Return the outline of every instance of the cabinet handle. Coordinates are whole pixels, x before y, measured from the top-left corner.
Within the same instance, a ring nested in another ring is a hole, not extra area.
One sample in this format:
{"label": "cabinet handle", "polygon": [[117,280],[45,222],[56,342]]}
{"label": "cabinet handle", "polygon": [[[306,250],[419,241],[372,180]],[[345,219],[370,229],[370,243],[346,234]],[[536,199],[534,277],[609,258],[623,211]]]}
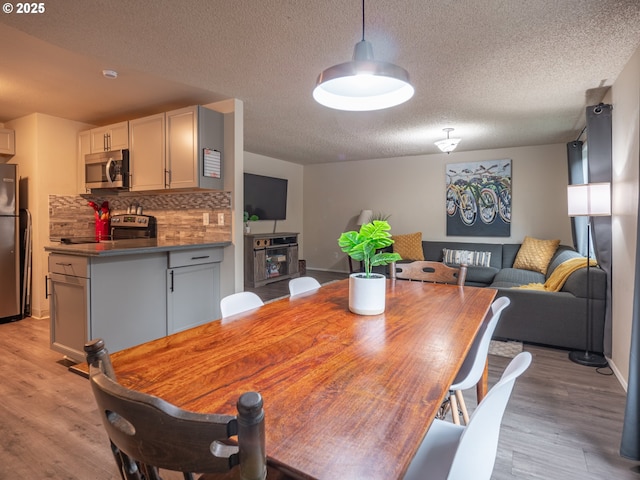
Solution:
{"label": "cabinet handle", "polygon": [[61,266],[68,267],[72,266],[72,263],[63,263],[57,262],[56,265]]}
{"label": "cabinet handle", "polygon": [[170,188],[171,182],[171,170],[169,170],[165,169],[165,188]]}
{"label": "cabinet handle", "polygon": [[45,299],[47,299],[49,298],[48,285],[48,276],[45,275]]}
{"label": "cabinet handle", "polygon": [[205,255],[203,256],[199,256],[191,257],[191,260],[195,260],[206,259],[210,257],[209,255]]}
{"label": "cabinet handle", "polygon": [[170,283],[170,291],[173,292],[174,292],[174,270],[171,270],[170,275],[171,278]]}
{"label": "cabinet handle", "polygon": [[103,150],[106,151],[108,150],[108,134],[106,133],[104,134],[103,135]]}

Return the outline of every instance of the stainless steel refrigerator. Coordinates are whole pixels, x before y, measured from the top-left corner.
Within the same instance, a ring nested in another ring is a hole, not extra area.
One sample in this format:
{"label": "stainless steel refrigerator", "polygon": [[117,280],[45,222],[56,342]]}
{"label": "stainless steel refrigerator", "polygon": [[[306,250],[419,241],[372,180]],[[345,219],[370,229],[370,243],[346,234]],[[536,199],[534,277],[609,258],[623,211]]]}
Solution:
{"label": "stainless steel refrigerator", "polygon": [[18,191],[19,179],[17,173],[17,164],[0,164],[0,321],[17,318],[21,318],[20,285],[20,259]]}

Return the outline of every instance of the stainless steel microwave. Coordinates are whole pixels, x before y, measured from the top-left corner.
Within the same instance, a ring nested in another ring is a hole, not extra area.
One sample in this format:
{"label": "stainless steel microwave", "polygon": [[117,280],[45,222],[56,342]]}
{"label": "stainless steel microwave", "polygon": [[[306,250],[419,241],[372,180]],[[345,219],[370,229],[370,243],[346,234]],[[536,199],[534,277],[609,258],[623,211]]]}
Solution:
{"label": "stainless steel microwave", "polygon": [[108,151],[85,155],[85,182],[87,190],[104,188],[113,189],[129,189],[129,149]]}

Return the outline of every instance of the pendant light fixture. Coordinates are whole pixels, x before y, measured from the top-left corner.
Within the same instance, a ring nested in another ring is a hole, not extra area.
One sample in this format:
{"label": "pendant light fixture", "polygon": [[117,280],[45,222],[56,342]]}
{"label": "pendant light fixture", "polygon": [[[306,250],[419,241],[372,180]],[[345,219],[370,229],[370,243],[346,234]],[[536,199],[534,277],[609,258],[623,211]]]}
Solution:
{"label": "pendant light fixture", "polygon": [[352,61],[332,66],[322,72],[318,77],[316,86],[313,92],[314,99],[319,103],[330,108],[349,111],[368,111],[384,109],[404,103],[414,95],[414,89],[409,80],[409,73],[404,69],[391,63],[374,60],[372,45],[364,39],[365,27],[364,0],[362,0],[362,40],[355,45]]}
{"label": "pendant light fixture", "polygon": [[462,138],[450,138],[450,133],[455,129],[449,127],[442,130],[446,132],[447,138],[442,140],[436,141],[435,145],[443,152],[449,153],[455,149]]}

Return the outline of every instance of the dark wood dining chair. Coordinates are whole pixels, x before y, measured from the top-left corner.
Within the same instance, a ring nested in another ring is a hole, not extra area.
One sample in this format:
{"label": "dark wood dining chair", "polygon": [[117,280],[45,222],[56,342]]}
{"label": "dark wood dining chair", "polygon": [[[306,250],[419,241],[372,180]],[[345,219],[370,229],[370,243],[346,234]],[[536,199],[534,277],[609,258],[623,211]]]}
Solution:
{"label": "dark wood dining chair", "polygon": [[435,283],[441,283],[458,285],[462,286],[465,282],[467,270],[467,265],[460,265],[460,267],[453,267],[441,262],[429,261],[415,261],[410,263],[392,263],[390,266],[390,277],[394,278]]}
{"label": "dark wood dining chair", "polygon": [[[206,475],[199,478],[210,480],[235,479],[242,480],[287,479],[285,475],[270,467],[267,474],[263,402],[261,395],[255,391],[242,394],[237,403],[238,415],[204,414],[185,411],[157,397],[128,389],[118,383],[104,341],[98,338],[86,344],[84,348],[89,366],[91,386],[97,403],[100,416],[109,438],[112,451],[123,480],[161,480],[158,469],[163,469],[181,472],[186,480],[193,480],[195,472]],[[237,435],[237,444],[229,438]]]}

